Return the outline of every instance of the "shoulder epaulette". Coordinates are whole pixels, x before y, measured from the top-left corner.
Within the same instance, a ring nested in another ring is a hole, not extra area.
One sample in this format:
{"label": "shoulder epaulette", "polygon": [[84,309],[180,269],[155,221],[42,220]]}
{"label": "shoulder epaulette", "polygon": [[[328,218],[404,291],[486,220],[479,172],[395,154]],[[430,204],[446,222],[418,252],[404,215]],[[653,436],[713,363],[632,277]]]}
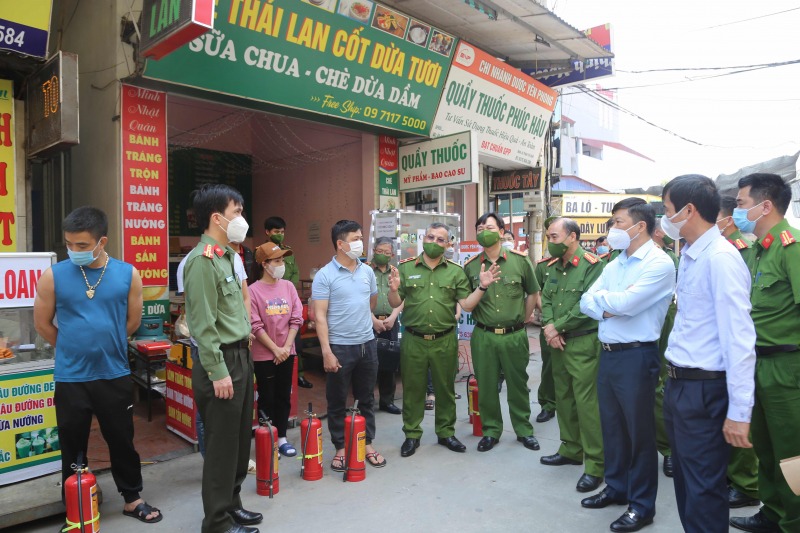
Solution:
{"label": "shoulder epaulette", "polygon": [[526,251],[522,251],[515,249],[509,249],[510,252],[521,256],[526,257],[528,256],[528,252]]}
{"label": "shoulder epaulette", "polygon": [[731,242],[738,250],[742,250],[748,248],[748,246],[746,242],[741,239],[736,239],[731,241]]}
{"label": "shoulder epaulette", "polygon": [[547,264],[548,268],[549,267],[558,262],[559,258],[552,258]]}
{"label": "shoulder epaulette", "polygon": [[785,230],[780,233],[780,235],[781,241],[784,247],[788,246],[788,245],[796,242],[795,238],[794,237],[790,231],[786,230]]}
{"label": "shoulder epaulette", "polygon": [[[454,265],[460,267],[458,268],[463,268],[460,264],[452,260],[448,259],[446,259],[447,262]],[[472,259],[471,257],[470,260]]]}
{"label": "shoulder epaulette", "polygon": [[480,253],[472,256],[465,261],[464,266],[465,266],[475,259],[479,257],[482,253]]}
{"label": "shoulder epaulette", "polygon": [[220,246],[216,245],[207,244],[203,249],[202,255],[212,260],[216,254],[219,258],[223,256],[225,252]]}
{"label": "shoulder epaulette", "polygon": [[551,257],[546,257],[537,261],[537,264],[550,261],[550,260],[554,258]]}
{"label": "shoulder epaulette", "polygon": [[409,257],[409,258],[399,261],[398,265],[399,264],[403,264],[405,263],[416,259],[416,257]]}
{"label": "shoulder epaulette", "polygon": [[590,264],[595,264],[599,262],[600,260],[599,258],[589,252],[585,252],[583,256]]}

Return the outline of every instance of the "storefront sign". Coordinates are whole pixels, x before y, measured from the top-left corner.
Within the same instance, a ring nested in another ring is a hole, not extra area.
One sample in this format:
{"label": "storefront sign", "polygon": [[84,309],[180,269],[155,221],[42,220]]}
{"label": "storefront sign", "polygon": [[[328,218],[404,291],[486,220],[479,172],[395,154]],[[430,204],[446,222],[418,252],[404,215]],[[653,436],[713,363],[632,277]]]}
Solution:
{"label": "storefront sign", "polygon": [[182,367],[171,362],[166,362],[166,395],[165,399],[166,409],[166,425],[168,429],[182,436],[192,442],[197,442],[196,419],[195,415],[196,411],[193,397],[192,380],[192,370]]}
{"label": "storefront sign", "polygon": [[15,167],[15,154],[16,150],[13,83],[9,80],[0,80],[0,252],[13,252],[17,250],[16,236],[16,215],[15,186],[16,182]]}
{"label": "storefront sign", "polygon": [[611,217],[613,206],[618,202],[626,198],[634,197],[643,199],[650,203],[661,201],[660,197],[649,195],[625,194],[607,194],[585,193],[579,193],[575,194],[564,194],[562,198],[561,215],[572,218],[576,216],[591,216],[604,217],[607,219]]}
{"label": "storefront sign", "polygon": [[490,182],[490,192],[500,193],[503,192],[512,192],[530,190],[540,190],[541,167],[527,169],[493,173]]}
{"label": "storefront sign", "polygon": [[473,130],[478,136],[481,159],[501,168],[534,166],[540,154],[557,98],[557,93],[514,68],[467,43],[461,42],[458,46],[430,137],[438,137],[467,129]]}
{"label": "storefront sign", "polygon": [[168,211],[167,207],[168,179],[166,120],[166,94],[123,84],[121,103],[122,147],[122,174],[123,196],[122,216],[123,220],[124,260],[134,265],[141,275],[144,286],[168,286]]}
{"label": "storefront sign", "polygon": [[52,0],[12,0],[0,2],[0,49],[42,58],[47,57],[48,41],[52,4]]}
{"label": "storefront sign", "polygon": [[213,26],[214,14],[214,0],[144,0],[142,10],[142,36],[140,46],[140,52],[143,57],[151,57],[157,60],[170,53],[210,30]]}
{"label": "storefront sign", "polygon": [[216,9],[215,29],[157,62],[148,60],[144,76],[163,81],[401,131],[427,136],[439,101],[456,39],[421,22],[369,0],[341,0],[317,6],[295,0],[256,1],[252,0],[219,0]]}
{"label": "storefront sign", "polygon": [[378,140],[379,144],[379,203],[380,209],[387,210],[391,210],[396,209],[399,204],[398,177],[398,146],[397,139],[391,136],[381,135]]}
{"label": "storefront sign", "polygon": [[602,216],[604,217],[590,218],[572,218],[579,225],[581,233],[581,240],[593,240],[601,236],[607,235],[607,224],[609,217]]}
{"label": "storefront sign", "polygon": [[[572,61],[572,68],[566,71],[560,67],[537,69],[522,69],[525,73],[535,77],[539,81],[549,87],[561,87],[578,83],[583,83],[589,80],[595,80],[613,75],[613,58],[598,58],[594,59]],[[610,23],[588,29],[584,33],[592,40],[610,52],[611,48],[611,30]],[[556,74],[547,75],[547,72],[560,71]]]}
{"label": "storefront sign", "polygon": [[53,261],[51,254],[0,254],[0,274],[2,278],[0,282],[0,308],[32,307],[36,294],[36,287],[41,274],[50,267]]}
{"label": "storefront sign", "polygon": [[27,128],[28,142],[27,151],[28,157],[60,150],[79,143],[78,62],[78,56],[73,53],[59,51],[53,58],[27,80]]}
{"label": "storefront sign", "polygon": [[477,139],[473,132],[464,132],[410,145],[401,146],[399,150],[400,158],[399,189],[403,191],[458,184],[475,183],[479,181]]}
{"label": "storefront sign", "polygon": [[60,445],[54,405],[54,383],[52,370],[42,370],[21,373],[0,375],[0,486],[60,470]]}

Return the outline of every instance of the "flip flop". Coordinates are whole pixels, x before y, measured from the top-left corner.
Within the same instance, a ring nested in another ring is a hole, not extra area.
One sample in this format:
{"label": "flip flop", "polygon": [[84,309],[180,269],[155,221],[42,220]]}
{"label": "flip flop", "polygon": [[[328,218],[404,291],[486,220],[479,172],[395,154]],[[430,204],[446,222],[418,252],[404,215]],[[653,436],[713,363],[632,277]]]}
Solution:
{"label": "flip flop", "polygon": [[[143,502],[136,506],[134,510],[130,511],[123,510],[123,515],[135,518],[145,523],[156,523],[162,521],[163,515],[159,509],[151,506],[147,502]],[[160,513],[154,518],[148,520],[147,516],[154,512]]]}
{"label": "flip flop", "polygon": [[[331,466],[331,470],[338,472],[345,472],[345,465],[344,461],[346,456],[336,456],[332,459]],[[338,460],[338,466],[336,465]]]}
{"label": "flip flop", "polygon": [[370,465],[377,468],[381,468],[385,466],[387,462],[385,458],[380,462],[378,462],[378,456],[380,456],[379,452],[374,452],[370,453],[367,453],[365,457]]}

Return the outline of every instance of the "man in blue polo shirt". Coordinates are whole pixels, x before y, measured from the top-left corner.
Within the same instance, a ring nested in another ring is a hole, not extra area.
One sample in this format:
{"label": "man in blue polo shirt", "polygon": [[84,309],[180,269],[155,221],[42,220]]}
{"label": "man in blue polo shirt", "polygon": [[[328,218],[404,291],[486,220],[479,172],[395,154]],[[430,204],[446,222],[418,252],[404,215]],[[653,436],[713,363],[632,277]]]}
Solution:
{"label": "man in blue polo shirt", "polygon": [[375,435],[374,392],[378,369],[377,346],[373,330],[373,311],[377,302],[377,285],[373,269],[359,261],[363,252],[362,227],[355,221],[341,219],[332,227],[331,236],[336,255],[316,275],[311,289],[318,337],[323,356],[324,369],[327,373],[326,396],[328,407],[328,427],[336,453],[331,465],[333,471],[345,471],[345,432],[344,423],[347,395],[351,388],[359,409],[366,422],[366,459],[374,467],[384,467],[387,461],[371,446]]}

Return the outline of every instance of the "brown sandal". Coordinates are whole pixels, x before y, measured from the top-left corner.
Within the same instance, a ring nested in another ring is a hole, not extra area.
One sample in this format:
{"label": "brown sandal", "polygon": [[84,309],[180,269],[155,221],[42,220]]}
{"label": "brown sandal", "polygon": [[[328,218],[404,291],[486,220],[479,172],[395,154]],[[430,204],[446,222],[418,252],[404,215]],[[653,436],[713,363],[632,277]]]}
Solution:
{"label": "brown sandal", "polygon": [[[387,464],[386,459],[381,456],[379,452],[374,452],[370,453],[367,453],[365,457],[371,466],[378,468],[384,467]],[[378,461],[378,457],[381,457],[382,461]]]}
{"label": "brown sandal", "polygon": [[335,456],[331,463],[331,470],[338,472],[345,472],[345,456]]}

